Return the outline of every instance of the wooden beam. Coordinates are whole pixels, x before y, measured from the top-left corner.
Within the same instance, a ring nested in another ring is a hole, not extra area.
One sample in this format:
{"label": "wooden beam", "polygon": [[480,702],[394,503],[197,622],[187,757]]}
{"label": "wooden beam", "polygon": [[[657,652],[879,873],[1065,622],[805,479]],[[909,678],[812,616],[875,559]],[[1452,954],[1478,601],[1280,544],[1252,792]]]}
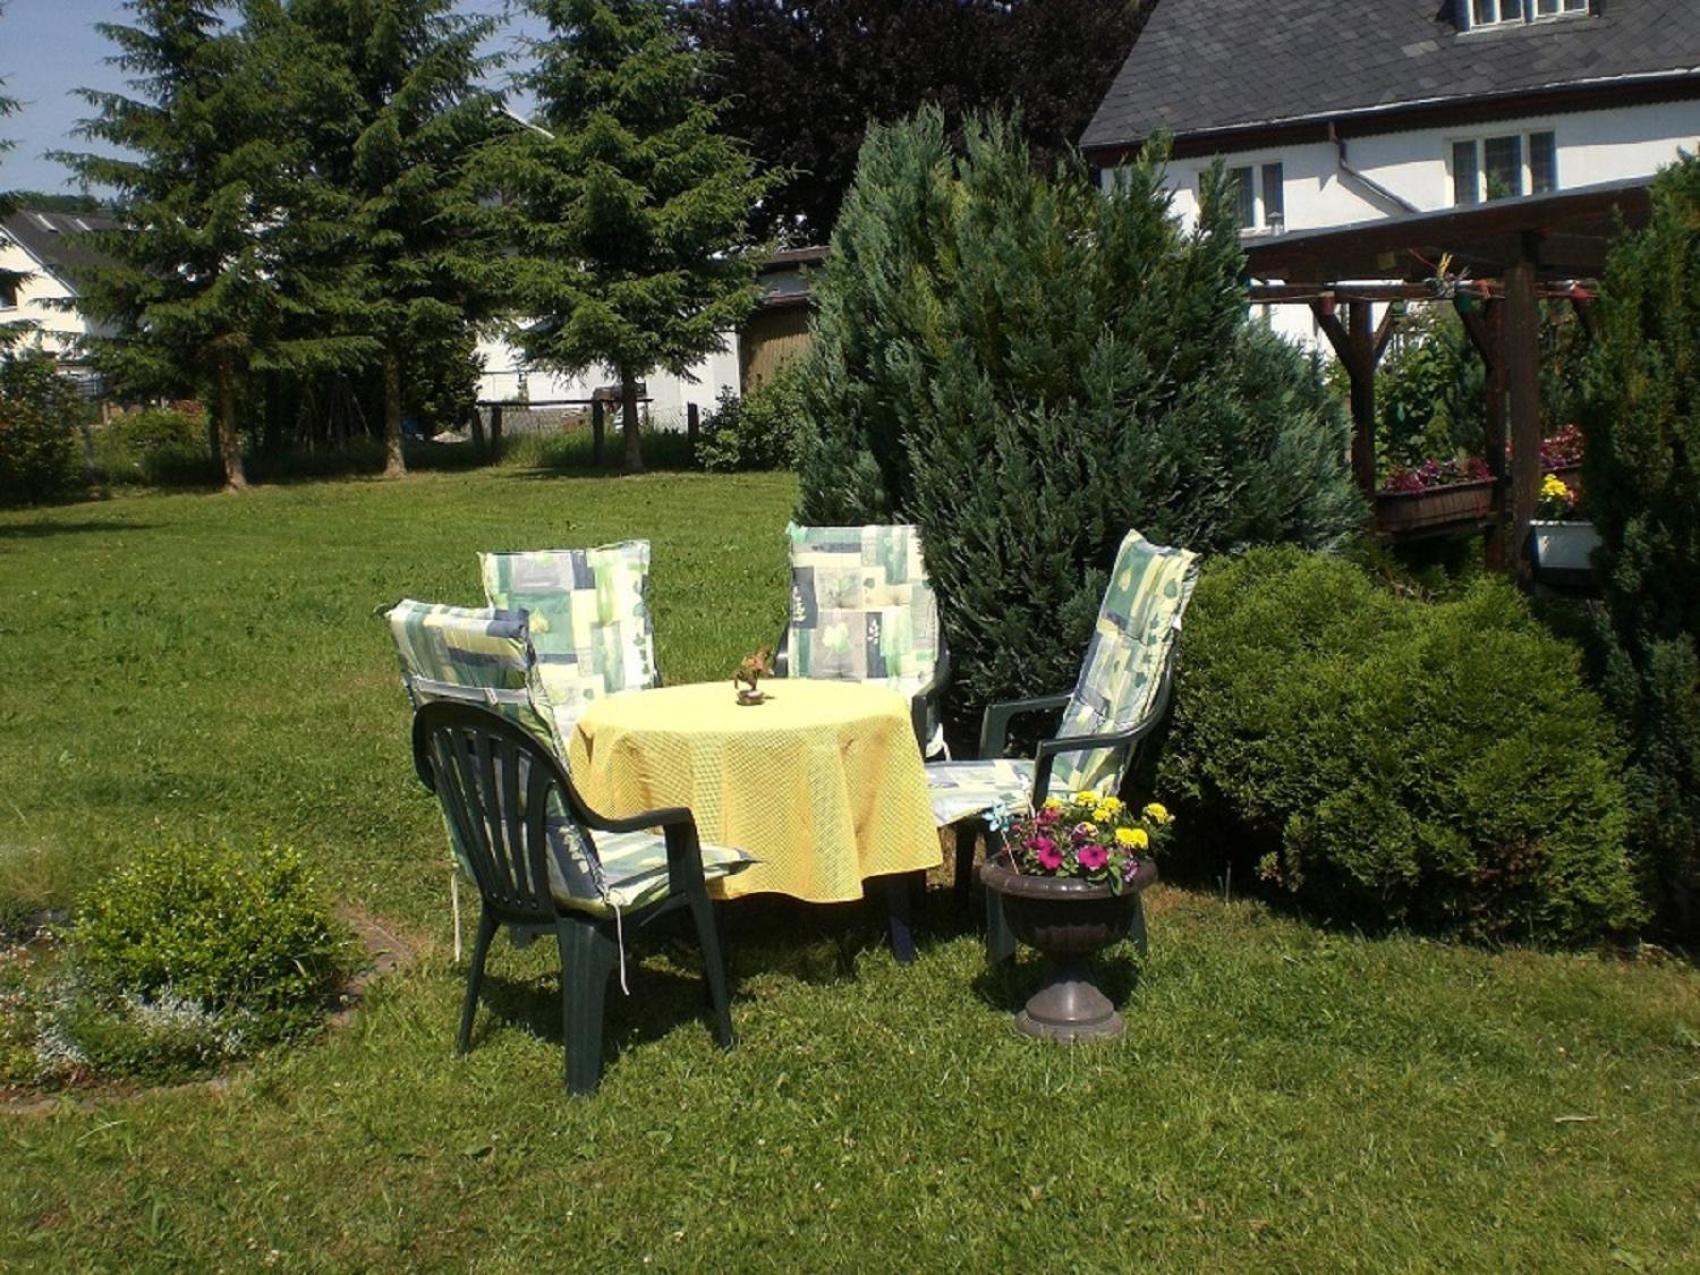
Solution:
{"label": "wooden beam", "polygon": [[1597,339],[1597,327],[1593,310],[1593,298],[1584,296],[1578,296],[1573,292],[1569,296],[1573,310],[1590,343]]}
{"label": "wooden beam", "polygon": [[1352,355],[1351,370],[1351,399],[1354,427],[1352,439],[1351,458],[1354,476],[1366,497],[1372,497],[1376,488],[1374,433],[1376,411],[1374,377],[1376,360],[1375,337],[1371,323],[1372,307],[1368,301],[1355,301],[1349,304],[1348,336]]}
{"label": "wooden beam", "polygon": [[1310,307],[1320,328],[1329,341],[1337,356],[1350,374],[1352,357],[1349,336],[1345,327],[1335,313],[1326,309],[1320,300],[1313,300]]}
{"label": "wooden beam", "polygon": [[1394,306],[1389,304],[1375,333],[1373,355],[1373,363],[1378,366],[1397,328],[1400,311]]}
{"label": "wooden beam", "polygon": [[1503,363],[1512,455],[1510,483],[1510,559],[1518,564],[1520,573],[1526,571],[1525,557],[1529,526],[1534,516],[1539,493],[1541,432],[1539,358],[1539,316],[1535,294],[1535,264],[1527,259],[1514,262],[1506,270],[1506,290],[1500,336],[1501,359]]}
{"label": "wooden beam", "polygon": [[1483,361],[1485,366],[1491,370],[1496,365],[1498,354],[1496,339],[1483,315],[1492,311],[1492,302],[1486,304],[1484,310],[1461,313],[1460,317],[1467,335],[1476,351]]}

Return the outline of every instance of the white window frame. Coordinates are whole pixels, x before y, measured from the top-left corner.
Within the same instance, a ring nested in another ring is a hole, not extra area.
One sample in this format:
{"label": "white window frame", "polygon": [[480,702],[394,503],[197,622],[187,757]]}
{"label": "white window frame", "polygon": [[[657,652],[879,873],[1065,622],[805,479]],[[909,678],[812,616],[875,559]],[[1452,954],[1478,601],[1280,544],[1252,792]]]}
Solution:
{"label": "white window frame", "polygon": [[[1449,137],[1444,143],[1447,201],[1447,207],[1471,207],[1488,203],[1488,175],[1486,163],[1486,142],[1514,136],[1520,143],[1520,195],[1551,193],[1562,189],[1557,129],[1538,126],[1513,132],[1487,131],[1472,135]],[[1456,147],[1469,144],[1475,148],[1476,198],[1471,204],[1459,203],[1456,197]],[[1532,139],[1542,135],[1553,137],[1553,165],[1552,184],[1548,191],[1534,191],[1533,151]]]}
{"label": "white window frame", "polygon": [[[1249,171],[1252,194],[1253,218],[1251,225],[1239,227],[1241,234],[1263,234],[1278,233],[1286,228],[1286,186],[1284,162],[1279,155],[1266,158],[1229,160],[1225,165],[1225,172],[1230,175],[1236,171]],[[1275,166],[1282,170],[1276,220],[1272,221],[1267,189],[1268,170]],[[1204,176],[1200,173],[1200,191],[1201,197]],[[1238,205],[1236,201],[1236,223],[1238,223]]]}
{"label": "white window frame", "polygon": [[[1458,0],[1458,27],[1463,32],[1500,30],[1510,27],[1589,16],[1592,11],[1592,0],[1489,0],[1497,16],[1490,19],[1479,19],[1474,11],[1479,0]],[[1544,11],[1549,5],[1552,11]]]}

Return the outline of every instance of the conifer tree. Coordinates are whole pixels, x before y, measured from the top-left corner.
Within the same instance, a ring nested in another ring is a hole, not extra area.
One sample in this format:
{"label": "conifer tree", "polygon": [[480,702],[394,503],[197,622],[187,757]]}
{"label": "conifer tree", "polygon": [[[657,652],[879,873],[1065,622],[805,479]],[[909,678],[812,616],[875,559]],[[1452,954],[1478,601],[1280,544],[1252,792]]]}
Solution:
{"label": "conifer tree", "polygon": [[943,113],[930,107],[905,124],[871,131],[816,288],[816,341],[799,372],[805,404],[799,521],[818,523],[913,521],[920,525],[957,671],[954,715],[969,719],[985,702],[1069,686],[1084,650],[1117,544],[1131,527],[1155,541],[1207,551],[1278,540],[1326,548],[1358,529],[1364,514],[1345,467],[1347,427],[1312,361],[1248,317],[1233,211],[1213,187],[1200,227],[1187,231],[1170,213],[1158,154],[1132,169],[1114,195],[1101,195],[1078,164],[1063,163],[1049,179],[1036,170],[1012,122],[970,122],[963,152],[951,145]]}
{"label": "conifer tree", "polygon": [[1652,220],[1645,230],[1626,234],[1613,249],[1596,306],[1598,336],[1585,366],[1581,422],[1585,437],[1584,492],[1603,545],[1596,555],[1606,606],[1602,660],[1605,692],[1627,727],[1633,764],[1629,778],[1638,826],[1632,838],[1644,857],[1648,889],[1667,923],[1690,941],[1700,932],[1700,157],[1685,155],[1654,181]]}
{"label": "conifer tree", "polygon": [[253,369],[306,370],[368,358],[371,341],[324,326],[292,322],[327,310],[325,279],[302,267],[335,232],[334,211],[311,172],[308,132],[298,126],[325,91],[324,70],[293,35],[276,0],[243,0],[237,11],[241,26],[229,29],[207,0],[129,0],[132,24],[98,24],[99,31],[118,48],[112,60],[130,76],[131,95],[82,89],[95,113],[79,125],[80,136],[118,148],[118,154],[60,154],[85,183],[115,189],[121,229],[97,237],[106,260],[81,276],[81,309],[116,333],[96,347],[97,360],[128,384],[210,384],[215,402],[216,440],[227,491],[245,488],[238,412],[243,382]]}
{"label": "conifer tree", "polygon": [[625,470],[642,469],[637,403],[637,382],[654,368],[685,375],[692,364],[717,349],[755,303],[754,259],[747,231],[749,212],[767,187],[740,146],[717,129],[718,107],[701,92],[705,62],[673,26],[664,0],[527,0],[531,9],[548,23],[549,35],[532,47],[536,66],[519,80],[536,98],[535,127],[516,128],[491,156],[487,177],[507,198],[499,222],[513,251],[513,301],[529,322],[515,338],[529,363],[572,376],[599,364],[614,369],[621,388]]}
{"label": "conifer tree", "polygon": [[[24,324],[16,322],[0,323],[0,350],[6,349],[22,335]],[[28,276],[21,272],[0,269],[0,291],[11,292],[21,285]],[[4,93],[6,79],[0,75],[0,120],[13,114],[18,110],[18,102]],[[15,211],[15,200],[4,188],[0,186],[0,222]],[[11,139],[0,137],[0,159],[16,145]],[[0,24],[4,23],[5,5],[0,2]]]}
{"label": "conifer tree", "polygon": [[476,202],[467,174],[467,160],[497,129],[499,98],[478,84],[492,61],[477,50],[498,25],[493,18],[458,16],[453,0],[294,0],[289,12],[341,72],[342,94],[320,102],[324,124],[316,146],[315,171],[334,187],[344,206],[348,237],[333,248],[362,331],[376,338],[380,348],[387,475],[406,472],[401,438],[407,360],[443,344],[487,316],[496,297],[499,254],[474,231]]}

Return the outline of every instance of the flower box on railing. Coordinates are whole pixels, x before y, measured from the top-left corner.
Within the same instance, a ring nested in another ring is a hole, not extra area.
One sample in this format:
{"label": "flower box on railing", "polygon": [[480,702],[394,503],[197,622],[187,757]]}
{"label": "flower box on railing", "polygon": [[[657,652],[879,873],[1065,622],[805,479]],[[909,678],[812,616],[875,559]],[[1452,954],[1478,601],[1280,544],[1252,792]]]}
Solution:
{"label": "flower box on railing", "polygon": [[1384,534],[1395,535],[1453,527],[1478,526],[1492,520],[1495,481],[1489,478],[1452,484],[1419,491],[1382,491],[1375,495],[1375,516],[1377,528]]}

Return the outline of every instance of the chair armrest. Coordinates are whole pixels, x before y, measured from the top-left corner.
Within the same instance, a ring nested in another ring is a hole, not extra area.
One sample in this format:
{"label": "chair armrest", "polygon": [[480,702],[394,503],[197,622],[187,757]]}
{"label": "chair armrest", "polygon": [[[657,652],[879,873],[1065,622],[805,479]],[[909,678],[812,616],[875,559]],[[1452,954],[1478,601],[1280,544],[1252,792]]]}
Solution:
{"label": "chair armrest", "polygon": [[657,809],[629,817],[613,818],[603,816],[586,808],[583,813],[583,822],[593,830],[614,833],[636,832],[659,826],[663,828],[679,825],[688,825],[694,827],[694,817],[688,808],[679,807]]}
{"label": "chair armrest", "polygon": [[1000,702],[988,705],[983,714],[979,753],[980,759],[990,759],[1001,755],[1007,743],[1010,724],[1014,717],[1027,713],[1061,709],[1070,700],[1069,692],[1033,698]]}
{"label": "chair armrest", "polygon": [[948,650],[941,647],[939,658],[928,681],[915,691],[911,699],[911,720],[919,748],[925,758],[930,735],[929,726],[930,709],[944,688],[948,685],[952,671]]}
{"label": "chair armrest", "polygon": [[1131,752],[1132,748],[1159,725],[1162,714],[1154,713],[1137,725],[1113,731],[1089,735],[1053,737],[1039,741],[1035,755],[1035,766],[1032,799],[1035,805],[1042,803],[1048,791],[1055,758],[1060,755],[1110,748],[1126,747]]}

